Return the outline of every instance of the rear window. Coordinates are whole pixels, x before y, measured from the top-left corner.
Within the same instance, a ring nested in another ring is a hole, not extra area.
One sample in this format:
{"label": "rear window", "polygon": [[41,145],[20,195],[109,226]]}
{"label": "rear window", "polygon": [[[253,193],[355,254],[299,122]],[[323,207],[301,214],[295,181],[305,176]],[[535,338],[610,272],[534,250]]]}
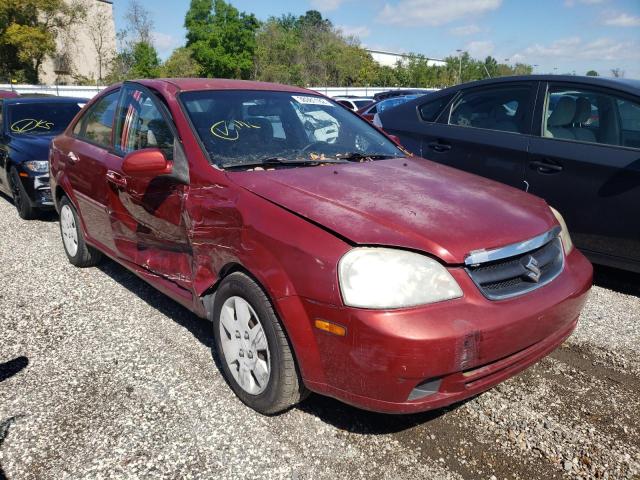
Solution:
{"label": "rear window", "polygon": [[36,103],[12,104],[7,106],[5,114],[7,115],[7,123],[10,133],[17,135],[56,135],[62,132],[84,105],[83,103],[73,102],[66,103],[54,102],[38,102]]}

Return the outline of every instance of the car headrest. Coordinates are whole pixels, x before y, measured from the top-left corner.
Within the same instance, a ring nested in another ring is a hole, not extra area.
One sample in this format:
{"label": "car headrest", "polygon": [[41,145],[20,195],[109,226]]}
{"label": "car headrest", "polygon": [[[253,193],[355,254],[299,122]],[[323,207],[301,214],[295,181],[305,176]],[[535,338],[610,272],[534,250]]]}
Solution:
{"label": "car headrest", "polygon": [[591,115],[591,102],[585,97],[578,97],[576,101],[576,110],[573,121],[575,123],[584,123],[590,119]]}
{"label": "car headrest", "polygon": [[568,96],[562,96],[557,103],[553,111],[548,120],[548,127],[557,127],[564,126],[572,122],[576,111],[576,101],[572,98]]}

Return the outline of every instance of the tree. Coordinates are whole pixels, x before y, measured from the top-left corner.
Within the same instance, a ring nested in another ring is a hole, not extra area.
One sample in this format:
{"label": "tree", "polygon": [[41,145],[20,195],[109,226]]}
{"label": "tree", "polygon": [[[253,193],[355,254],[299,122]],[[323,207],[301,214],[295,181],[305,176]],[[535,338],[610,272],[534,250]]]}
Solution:
{"label": "tree", "polygon": [[253,14],[241,13],[236,8],[222,0],[192,0],[185,18],[185,27],[187,31],[187,47],[192,51],[193,57],[202,69],[202,74],[208,77],[235,78],[249,79],[254,71],[254,57],[256,49],[256,32],[261,25]]}
{"label": "tree", "polygon": [[598,72],[594,70],[590,70],[586,72],[586,76],[592,76],[596,77],[599,76]]}
{"label": "tree", "polygon": [[112,20],[103,9],[95,4],[92,9],[88,11],[87,20],[87,28],[88,34],[96,54],[98,66],[98,83],[102,83],[106,67],[110,62],[112,53],[110,48],[109,38],[112,31],[109,24]]}
{"label": "tree", "polygon": [[130,78],[157,78],[160,73],[160,62],[156,50],[152,44],[142,41],[141,41],[134,45],[132,52],[132,66],[127,76]]}
{"label": "tree", "polygon": [[620,69],[621,68],[612,68],[611,71],[612,76],[616,78],[623,78],[625,75],[625,71]]}
{"label": "tree", "polygon": [[41,65],[47,56],[55,54],[57,49],[56,40],[72,30],[71,26],[84,17],[85,11],[82,5],[77,2],[66,2],[62,0],[1,0],[0,5],[0,77],[16,79],[33,83],[38,83],[38,76]]}
{"label": "tree", "polygon": [[161,68],[161,75],[164,77],[174,78],[187,77],[198,77],[200,74],[200,66],[194,59],[191,50],[186,47],[180,47],[173,51],[171,55],[164,63]]}

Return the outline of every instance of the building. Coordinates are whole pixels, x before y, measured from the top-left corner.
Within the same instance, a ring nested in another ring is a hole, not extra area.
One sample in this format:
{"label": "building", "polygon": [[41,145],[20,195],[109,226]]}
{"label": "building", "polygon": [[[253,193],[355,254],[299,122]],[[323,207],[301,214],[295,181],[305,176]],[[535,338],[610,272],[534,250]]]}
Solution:
{"label": "building", "polygon": [[[366,51],[371,55],[374,61],[383,66],[395,67],[398,62],[404,62],[412,56],[404,53],[397,53],[379,50],[367,49]],[[427,58],[427,64],[430,66],[445,66],[446,64],[443,60]]]}
{"label": "building", "polygon": [[[60,85],[80,83],[98,83],[107,73],[109,63],[116,53],[116,35],[112,0],[81,0],[87,11],[85,19],[80,22],[68,31],[58,35],[57,42],[58,51],[55,56],[49,58],[43,63],[40,73],[40,82],[50,85]],[[73,0],[64,0],[70,3]]]}

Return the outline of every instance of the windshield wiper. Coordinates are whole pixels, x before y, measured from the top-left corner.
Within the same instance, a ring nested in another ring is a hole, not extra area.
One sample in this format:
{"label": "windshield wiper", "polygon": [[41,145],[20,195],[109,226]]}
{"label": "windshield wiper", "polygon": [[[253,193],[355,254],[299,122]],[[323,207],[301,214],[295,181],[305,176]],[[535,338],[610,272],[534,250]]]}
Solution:
{"label": "windshield wiper", "polygon": [[370,153],[348,152],[344,153],[336,154],[335,157],[339,159],[348,161],[373,160],[381,160],[395,158],[404,158],[404,155],[394,155],[388,154]]}
{"label": "windshield wiper", "polygon": [[226,169],[231,168],[246,168],[248,169],[263,166],[261,167],[286,166],[311,165],[316,165],[328,163],[345,163],[345,160],[341,159],[315,159],[317,160],[309,159],[292,159],[274,156],[275,157],[269,157],[253,162],[243,162],[226,164],[222,164],[221,167]]}

